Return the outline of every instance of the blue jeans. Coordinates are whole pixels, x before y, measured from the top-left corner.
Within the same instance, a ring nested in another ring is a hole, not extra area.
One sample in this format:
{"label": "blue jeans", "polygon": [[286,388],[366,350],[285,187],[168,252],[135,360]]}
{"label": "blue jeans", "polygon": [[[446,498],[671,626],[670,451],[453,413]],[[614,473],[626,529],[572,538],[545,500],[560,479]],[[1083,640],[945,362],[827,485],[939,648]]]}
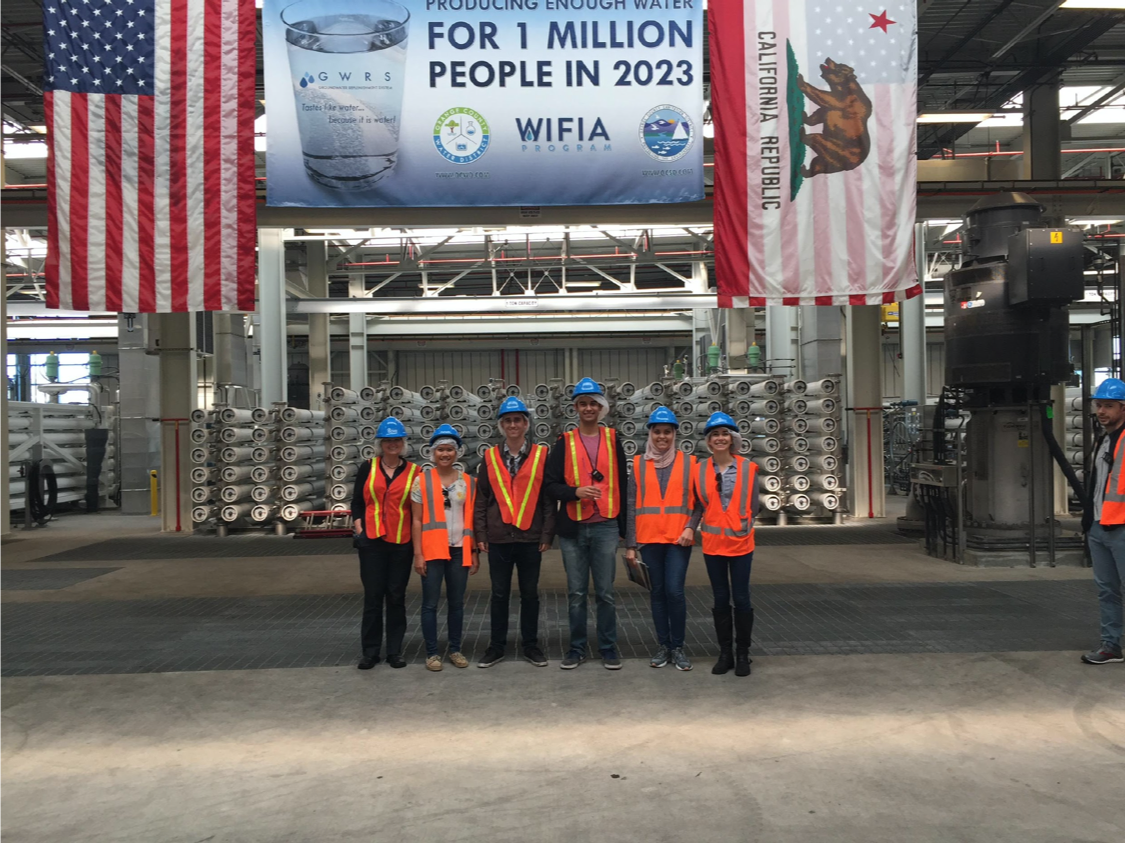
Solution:
{"label": "blue jeans", "polygon": [[640,547],[641,558],[649,570],[652,587],[651,602],[654,625],[659,644],[667,648],[680,648],[684,646],[686,615],[685,581],[692,548],[673,544],[651,544]]}
{"label": "blue jeans", "polygon": [[578,523],[576,536],[559,538],[567,580],[570,635],[570,650],[585,653],[587,645],[587,609],[589,582],[592,574],[597,607],[596,619],[599,650],[616,649],[616,615],[613,583],[616,569],[616,550],[620,536],[616,519],[592,524]]}
{"label": "blue jeans", "polygon": [[720,610],[730,607],[732,596],[736,612],[748,612],[752,609],[750,587],[750,577],[753,552],[740,556],[729,557],[705,554],[704,559],[712,586],[715,602],[713,607]]}
{"label": "blue jeans", "polygon": [[1123,623],[1123,583],[1125,579],[1125,526],[1107,532],[1100,524],[1094,524],[1088,535],[1088,542],[1092,563],[1092,572],[1097,589],[1100,610],[1101,642],[1118,652],[1122,645]]}
{"label": "blue jeans", "polygon": [[442,582],[446,584],[448,636],[448,648],[450,652],[460,652],[463,632],[464,600],[470,568],[462,566],[463,548],[450,548],[451,560],[427,560],[427,574],[422,577],[422,593],[421,624],[427,656],[438,655],[437,624],[437,609],[440,601]]}

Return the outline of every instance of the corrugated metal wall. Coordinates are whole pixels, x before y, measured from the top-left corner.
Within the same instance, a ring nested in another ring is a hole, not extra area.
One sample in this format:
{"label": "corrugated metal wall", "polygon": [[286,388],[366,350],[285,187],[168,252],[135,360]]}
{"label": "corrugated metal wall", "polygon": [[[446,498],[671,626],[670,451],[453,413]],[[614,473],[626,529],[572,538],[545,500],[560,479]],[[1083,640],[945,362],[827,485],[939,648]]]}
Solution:
{"label": "corrugated metal wall", "polygon": [[[884,359],[883,374],[883,396],[888,401],[898,400],[902,395],[902,361],[899,357],[900,347],[898,343],[887,342],[883,346]],[[927,342],[927,394],[932,397],[939,397],[944,381],[944,342]]]}
{"label": "corrugated metal wall", "polygon": [[[475,386],[503,376],[508,383],[518,383],[525,391],[552,378],[566,378],[566,350],[521,350],[518,354],[518,382],[516,370],[516,351],[507,351],[502,365],[500,350],[480,352],[411,352],[401,351],[397,353],[397,383],[414,391],[425,384],[434,385],[444,379],[456,384]],[[577,373],[571,373],[572,379],[588,375],[600,381],[613,377],[642,386],[662,377],[668,353],[664,348],[645,349],[579,349],[577,355]]]}

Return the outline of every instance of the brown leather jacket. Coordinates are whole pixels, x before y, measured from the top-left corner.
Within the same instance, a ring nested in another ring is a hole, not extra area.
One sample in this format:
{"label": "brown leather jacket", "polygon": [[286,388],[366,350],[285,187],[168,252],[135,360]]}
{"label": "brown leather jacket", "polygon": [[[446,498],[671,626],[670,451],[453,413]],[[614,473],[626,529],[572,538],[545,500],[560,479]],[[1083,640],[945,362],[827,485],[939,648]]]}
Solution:
{"label": "brown leather jacket", "polygon": [[477,473],[478,485],[474,511],[474,536],[477,542],[504,544],[511,543],[532,543],[549,545],[553,542],[556,518],[556,503],[547,496],[545,482],[541,487],[535,515],[529,530],[523,531],[502,521],[498,503],[490,482],[486,463],[482,460]]}

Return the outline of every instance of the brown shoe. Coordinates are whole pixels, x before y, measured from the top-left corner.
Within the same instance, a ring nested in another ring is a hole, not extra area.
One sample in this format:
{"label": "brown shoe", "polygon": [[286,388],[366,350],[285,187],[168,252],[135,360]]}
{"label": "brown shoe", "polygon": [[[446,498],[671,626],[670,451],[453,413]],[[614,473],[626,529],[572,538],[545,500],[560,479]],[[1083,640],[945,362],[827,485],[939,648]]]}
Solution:
{"label": "brown shoe", "polygon": [[427,670],[434,671],[442,671],[442,662],[441,657],[437,655],[427,657],[425,665]]}
{"label": "brown shoe", "polygon": [[448,653],[448,660],[457,668],[467,668],[469,665],[469,661],[460,651]]}

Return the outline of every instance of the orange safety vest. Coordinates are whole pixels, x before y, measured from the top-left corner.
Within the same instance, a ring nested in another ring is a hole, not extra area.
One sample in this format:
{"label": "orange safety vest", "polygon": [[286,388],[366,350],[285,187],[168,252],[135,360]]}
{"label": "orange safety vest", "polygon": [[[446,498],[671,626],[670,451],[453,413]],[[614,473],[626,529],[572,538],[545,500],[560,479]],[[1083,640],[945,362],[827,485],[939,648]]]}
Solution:
{"label": "orange safety vest", "polygon": [[567,511],[572,520],[578,522],[585,520],[600,512],[607,520],[617,517],[621,507],[621,493],[616,464],[616,429],[605,427],[599,431],[601,442],[598,450],[596,467],[603,477],[602,481],[595,481],[591,475],[595,467],[591,462],[589,455],[577,429],[565,433],[563,437],[566,449],[564,476],[567,485],[574,487],[592,485],[601,489],[602,497],[597,500],[578,500],[567,503]]}
{"label": "orange safety vest", "polygon": [[1125,454],[1121,445],[1125,439],[1124,433],[1117,440],[1110,472],[1107,478],[1101,514],[1099,523],[1103,525],[1118,525],[1125,524]]}
{"label": "orange safety vest", "polygon": [[540,492],[544,478],[543,468],[548,450],[545,445],[533,445],[513,479],[504,463],[499,446],[488,449],[485,458],[489,480],[495,496],[503,522],[524,531],[529,530],[533,522],[538,506]]}
{"label": "orange safety vest", "polygon": [[419,466],[408,462],[406,468],[389,485],[380,465],[380,460],[377,456],[371,460],[369,479],[363,490],[366,507],[364,523],[365,533],[370,539],[383,538],[392,544],[406,544],[411,542],[411,528],[412,514],[410,491],[419,470]]}
{"label": "orange safety vest", "polygon": [[696,465],[695,457],[679,452],[675,456],[665,493],[661,496],[659,480],[653,462],[637,454],[633,460],[633,476],[636,487],[635,529],[637,544],[675,544],[690,521],[692,494],[692,475]]}
{"label": "orange safety vest", "polygon": [[450,536],[446,526],[444,502],[441,483],[435,468],[422,471],[421,495],[422,521],[422,553],[425,560],[451,560],[450,548],[456,541],[463,549],[463,567],[471,567],[471,554],[474,544],[472,532],[476,485],[475,479],[462,472],[467,490],[463,516],[463,530],[461,536]]}
{"label": "orange safety vest", "polygon": [[755,548],[753,523],[755,514],[750,511],[757,470],[757,464],[741,456],[734,456],[738,476],[728,508],[723,508],[715,474],[716,470],[711,458],[698,464],[695,486],[695,492],[704,508],[701,526],[703,552],[708,555],[727,556],[741,556],[752,552]]}

